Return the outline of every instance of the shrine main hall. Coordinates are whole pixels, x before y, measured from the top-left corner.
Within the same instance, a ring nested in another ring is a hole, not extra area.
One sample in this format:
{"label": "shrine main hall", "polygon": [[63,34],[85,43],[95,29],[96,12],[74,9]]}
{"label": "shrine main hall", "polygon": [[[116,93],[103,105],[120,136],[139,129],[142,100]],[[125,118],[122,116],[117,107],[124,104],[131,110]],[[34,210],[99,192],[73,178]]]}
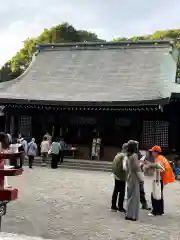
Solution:
{"label": "shrine main hall", "polygon": [[25,72],[15,80],[0,83],[0,103],[4,113],[0,118],[1,131],[10,132],[15,138],[20,131],[25,138],[30,139],[33,135],[38,143],[42,140],[42,136],[47,132],[57,137],[63,136],[67,144],[78,147],[78,158],[89,159],[93,138],[97,137],[101,138],[101,160],[112,160],[114,155],[120,148],[123,143],[131,139],[139,141],[141,149],[146,149],[156,144],[161,146],[165,152],[180,152],[180,87],[177,77],[177,66],[179,51],[172,42],[166,41],[122,41],[118,42],[75,43],[38,45],[31,63]]}

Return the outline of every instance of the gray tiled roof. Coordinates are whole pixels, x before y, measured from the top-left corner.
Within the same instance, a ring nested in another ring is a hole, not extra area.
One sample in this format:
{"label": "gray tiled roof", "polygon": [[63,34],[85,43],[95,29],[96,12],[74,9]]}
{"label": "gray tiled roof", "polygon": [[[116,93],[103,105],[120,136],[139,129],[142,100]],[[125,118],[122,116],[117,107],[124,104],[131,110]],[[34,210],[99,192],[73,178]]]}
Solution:
{"label": "gray tiled roof", "polygon": [[52,48],[46,47],[39,52],[35,60],[23,76],[16,80],[11,81],[8,85],[3,87],[0,91],[0,98],[38,100],[65,101],[74,101],[117,102],[153,100],[161,99],[170,97],[172,83],[175,82],[176,70],[176,59],[172,57],[172,52],[173,46],[166,44],[160,46],[152,44],[144,45],[138,43],[131,48],[131,45],[110,47],[106,47],[106,44],[84,50],[78,47],[70,48],[61,46]]}

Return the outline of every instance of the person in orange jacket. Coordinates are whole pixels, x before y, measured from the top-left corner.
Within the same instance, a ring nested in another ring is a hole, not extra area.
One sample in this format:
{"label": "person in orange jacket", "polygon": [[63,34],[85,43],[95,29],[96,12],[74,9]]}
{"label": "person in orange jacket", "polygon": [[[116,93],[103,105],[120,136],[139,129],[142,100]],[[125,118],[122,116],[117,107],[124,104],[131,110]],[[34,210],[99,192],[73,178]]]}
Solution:
{"label": "person in orange jacket", "polygon": [[[161,199],[158,200],[153,197],[153,194],[151,194],[152,208],[152,210],[150,214],[148,215],[152,216],[163,215],[164,213],[164,199],[163,192],[164,186],[170,183],[175,181],[175,177],[172,169],[168,161],[161,153],[162,151],[160,146],[155,146],[150,149],[151,154],[154,159],[154,163],[149,163],[149,167],[150,167],[154,168],[155,178],[157,178],[157,176],[159,176],[161,185]],[[153,179],[155,180],[153,181],[157,181],[157,179]]]}

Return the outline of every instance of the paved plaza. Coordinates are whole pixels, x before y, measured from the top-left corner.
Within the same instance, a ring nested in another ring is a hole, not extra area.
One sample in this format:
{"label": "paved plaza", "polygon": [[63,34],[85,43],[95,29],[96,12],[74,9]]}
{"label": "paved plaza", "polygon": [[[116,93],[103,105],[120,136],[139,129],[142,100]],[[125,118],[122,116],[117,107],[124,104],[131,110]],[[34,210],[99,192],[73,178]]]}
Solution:
{"label": "paved plaza", "polygon": [[[111,196],[113,184],[111,173],[70,170],[66,169],[52,169],[36,167],[32,170],[25,168],[24,176],[12,177],[9,182],[14,186],[20,189],[20,199],[8,205],[8,212],[3,221],[2,230],[8,233],[21,234],[29,236],[38,237],[45,239],[68,240],[131,240],[135,239],[150,240],[156,239],[161,240],[176,240],[180,239],[180,181],[168,186],[165,191],[165,206],[166,214],[162,217],[153,218],[148,216],[146,211],[141,211],[139,222],[133,222],[125,221],[122,213],[114,213],[109,210]],[[146,191],[148,194],[148,200],[151,187],[151,179],[146,177]],[[6,239],[10,240],[9,236],[2,234],[2,239]],[[17,239],[22,240],[18,234]],[[16,236],[12,236],[12,239],[15,240]],[[34,238],[27,238],[28,240]]]}

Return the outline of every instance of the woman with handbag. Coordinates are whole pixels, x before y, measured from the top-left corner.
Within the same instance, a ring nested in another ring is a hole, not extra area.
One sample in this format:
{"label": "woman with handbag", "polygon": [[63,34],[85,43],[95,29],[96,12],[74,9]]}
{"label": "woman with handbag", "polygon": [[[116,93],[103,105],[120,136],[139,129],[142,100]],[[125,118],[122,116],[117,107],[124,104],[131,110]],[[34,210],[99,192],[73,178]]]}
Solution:
{"label": "woman with handbag", "polygon": [[160,146],[155,146],[150,149],[151,154],[154,159],[154,163],[149,163],[148,166],[154,168],[154,176],[152,190],[151,198],[152,204],[152,210],[149,216],[160,216],[164,214],[164,202],[163,191],[164,185],[166,185],[170,183],[175,181],[175,177],[172,169],[168,161],[165,157],[161,155],[161,150]]}

